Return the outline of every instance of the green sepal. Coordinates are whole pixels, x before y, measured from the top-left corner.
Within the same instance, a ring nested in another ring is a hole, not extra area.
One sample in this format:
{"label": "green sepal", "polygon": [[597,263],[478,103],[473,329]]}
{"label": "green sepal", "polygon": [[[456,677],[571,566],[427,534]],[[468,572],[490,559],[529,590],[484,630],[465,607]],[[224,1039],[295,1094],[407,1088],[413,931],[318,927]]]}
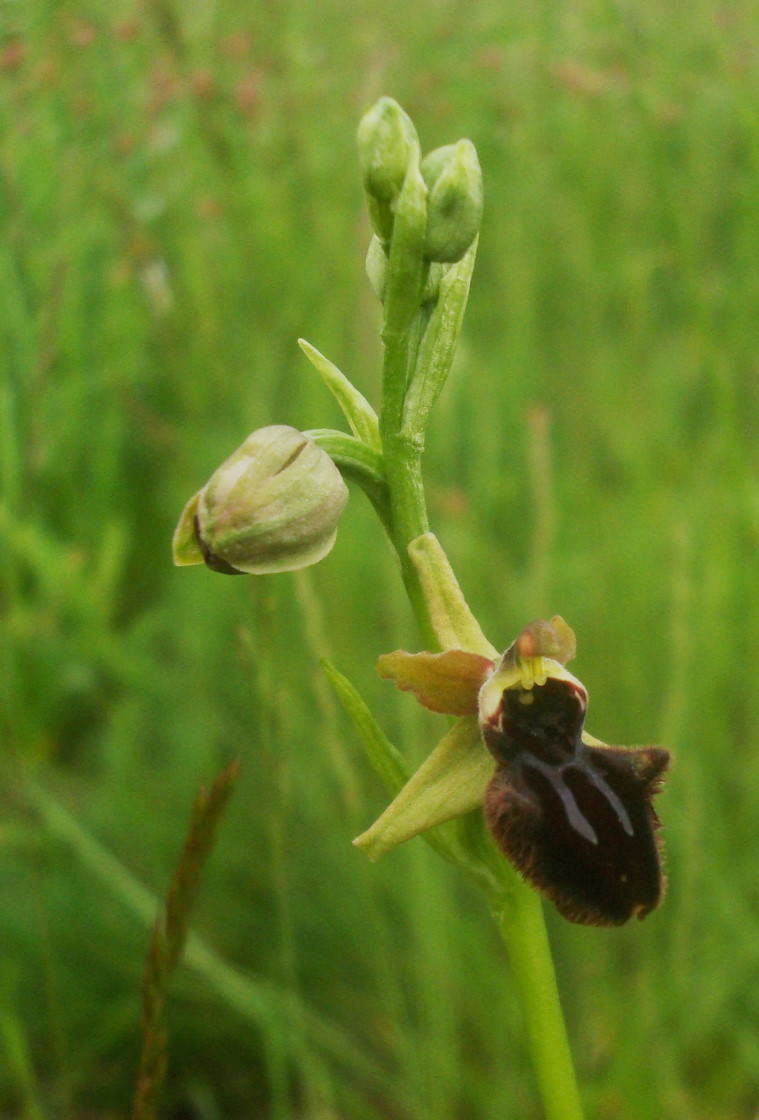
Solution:
{"label": "green sepal", "polygon": [[173,536],[172,543],[173,562],[177,566],[187,566],[204,563],[204,558],[197,539],[195,521],[197,514],[200,490],[186,503]]}
{"label": "green sepal", "polygon": [[429,532],[412,540],[408,547],[408,552],[419,576],[434,632],[443,649],[460,649],[479,654],[490,659],[499,658],[499,652],[489,643],[468,606],[445,553],[435,535]]}
{"label": "green sepal", "polygon": [[494,771],[494,761],[482,742],[477,716],[470,716],[458,721],[443,738],[374,824],[354,840],[354,844],[363,850],[373,862],[394,847],[436,826],[465,815],[482,804],[486,787]]}
{"label": "green sepal", "polygon": [[297,343],[335,397],[355,436],[379,454],[382,448],[379,432],[379,423],[377,415],[371,405],[338,368],[306,340],[301,338]]}

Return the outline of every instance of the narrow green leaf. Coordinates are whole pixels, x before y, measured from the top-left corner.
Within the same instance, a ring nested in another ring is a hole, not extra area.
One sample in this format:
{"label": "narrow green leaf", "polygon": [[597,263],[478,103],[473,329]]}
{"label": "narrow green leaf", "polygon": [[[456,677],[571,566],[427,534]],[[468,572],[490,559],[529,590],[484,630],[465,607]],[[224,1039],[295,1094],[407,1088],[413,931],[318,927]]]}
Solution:
{"label": "narrow green leaf", "polygon": [[[413,782],[406,761],[384,734],[354,686],[329,662],[322,660],[321,664],[340,702],[359,734],[371,764],[390,794],[394,796]],[[423,839],[444,859],[457,865],[482,889],[492,898],[497,891],[497,884],[489,870],[480,860],[472,858],[471,844],[458,827],[462,820],[424,833]],[[479,764],[485,774],[484,780],[480,782],[480,775],[469,773],[469,779],[474,785],[467,793],[465,774],[464,787],[460,792],[459,807],[464,806],[462,812],[478,807],[483,799],[485,786],[493,769],[493,761],[480,740],[476,721],[473,717],[469,722],[474,725],[479,745]],[[370,837],[368,853],[372,859],[379,858],[373,852]],[[362,835],[368,837],[374,830],[376,825]],[[408,840],[415,832],[403,837]]]}

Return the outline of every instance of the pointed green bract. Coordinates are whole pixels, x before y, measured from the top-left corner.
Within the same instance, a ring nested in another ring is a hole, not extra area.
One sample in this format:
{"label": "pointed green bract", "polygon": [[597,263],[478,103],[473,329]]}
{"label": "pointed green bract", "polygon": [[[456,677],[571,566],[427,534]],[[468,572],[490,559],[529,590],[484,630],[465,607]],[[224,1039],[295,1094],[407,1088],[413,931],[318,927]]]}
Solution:
{"label": "pointed green bract", "polygon": [[394,847],[430,829],[468,813],[482,804],[486,787],[493,773],[494,763],[481,738],[477,717],[471,716],[458,721],[438,744],[376,822],[353,842],[374,861]]}
{"label": "pointed green bract", "polygon": [[377,452],[381,452],[378,417],[371,405],[342,372],[317,349],[302,337],[297,343],[305,355],[321,376],[326,385],[334,395],[355,436]]}
{"label": "pointed green bract", "polygon": [[422,437],[431,411],[449,375],[462,327],[477,250],[477,237],[459,262],[451,265],[431,264],[428,282],[439,273],[435,304],[420,345],[415,368],[411,377],[404,401],[402,428],[404,436],[410,439]]}
{"label": "pointed green bract", "polygon": [[423,252],[427,217],[427,190],[420,172],[418,151],[414,151],[411,156],[402,189],[395,203],[393,233],[390,245],[389,264],[385,294],[385,324],[383,335],[386,347],[396,335],[400,338],[408,328],[419,306],[428,268]]}
{"label": "pointed green bract", "polygon": [[463,649],[493,660],[499,656],[498,651],[489,643],[468,606],[445,553],[435,535],[428,532],[411,541],[408,547],[410,557],[417,571],[435,633],[443,649]]}
{"label": "pointed green bract", "polygon": [[375,234],[370,241],[365,260],[365,270],[374,294],[380,302],[384,302],[387,279],[387,267],[388,263],[387,256],[382,240]]}

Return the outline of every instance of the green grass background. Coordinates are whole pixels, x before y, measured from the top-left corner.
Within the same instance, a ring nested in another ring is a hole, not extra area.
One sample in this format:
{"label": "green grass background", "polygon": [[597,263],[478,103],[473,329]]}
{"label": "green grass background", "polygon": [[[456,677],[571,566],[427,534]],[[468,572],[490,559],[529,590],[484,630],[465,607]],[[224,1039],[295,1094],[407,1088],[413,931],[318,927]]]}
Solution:
{"label": "green grass background", "polygon": [[178,975],[169,1009],[171,1057],[164,1114],[174,1120],[523,1120],[541,1117],[506,961],[481,901],[418,840],[371,866],[349,842],[383,808],[384,796],[317,666],[324,655],[350,676],[411,760],[425,756],[441,726],[374,677],[375,655],[416,641],[394,563],[362,495],[354,492],[331,557],[300,575],[241,580],[171,567],[170,537],[184,501],[253,428],[276,421],[306,428],[340,425],[337,409],[295,345],[304,334],[377,402],[380,318],[362,271],[368,236],[353,143],[358,117],[379,94],[395,95],[416,121],[425,150],[467,135],[479,149],[487,197],[480,252],[458,363],[431,422],[426,470],[434,526],[489,637],[503,647],[530,618],[560,612],[578,633],[576,671],[591,690],[590,731],[613,743],[665,743],[676,759],[660,810],[665,822],[670,884],[665,906],[641,925],[605,932],[548,920],[588,1117],[599,1120],[753,1120],[759,1107],[759,74],[759,23],[753,3],[585,0],[354,2],[0,0],[0,611],[0,722],[4,763],[0,805],[0,1115],[28,1120],[103,1120],[127,1115],[139,1045],[140,979],[152,904],[138,889],[164,893],[198,786],[236,755],[243,772],[205,877],[194,924],[208,951]]}

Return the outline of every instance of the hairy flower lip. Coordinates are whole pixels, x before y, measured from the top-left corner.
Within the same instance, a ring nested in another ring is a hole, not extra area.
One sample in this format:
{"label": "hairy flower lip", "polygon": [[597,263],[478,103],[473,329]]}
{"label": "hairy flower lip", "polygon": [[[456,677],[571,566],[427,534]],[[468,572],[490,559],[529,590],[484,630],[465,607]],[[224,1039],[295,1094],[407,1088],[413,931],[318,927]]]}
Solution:
{"label": "hairy flower lip", "polygon": [[581,681],[564,667],[575,651],[574,633],[559,616],[527,625],[497,663],[484,656],[450,648],[441,654],[397,652],[380,657],[377,670],[401,689],[413,692],[424,707],[462,716],[373,825],[355,841],[373,860],[404,841],[483,805],[486,822],[498,848],[522,877],[550,900],[567,920],[583,925],[614,926],[646,916],[660,904],[665,889],[658,818],[651,802],[661,786],[671,756],[661,747],[611,747],[584,731],[589,693]]}
{"label": "hairy flower lip", "polygon": [[497,670],[481,690],[481,734],[497,765],[484,795],[485,820],[498,847],[525,880],[549,898],[565,918],[578,924],[604,926],[622,925],[633,917],[643,918],[660,904],[664,890],[658,818],[652,804],[670,759],[667,751],[655,747],[629,748],[589,745],[583,733],[588,691],[574,676],[551,659],[542,659],[525,681],[514,680],[519,661],[512,666],[507,655],[505,669]]}

